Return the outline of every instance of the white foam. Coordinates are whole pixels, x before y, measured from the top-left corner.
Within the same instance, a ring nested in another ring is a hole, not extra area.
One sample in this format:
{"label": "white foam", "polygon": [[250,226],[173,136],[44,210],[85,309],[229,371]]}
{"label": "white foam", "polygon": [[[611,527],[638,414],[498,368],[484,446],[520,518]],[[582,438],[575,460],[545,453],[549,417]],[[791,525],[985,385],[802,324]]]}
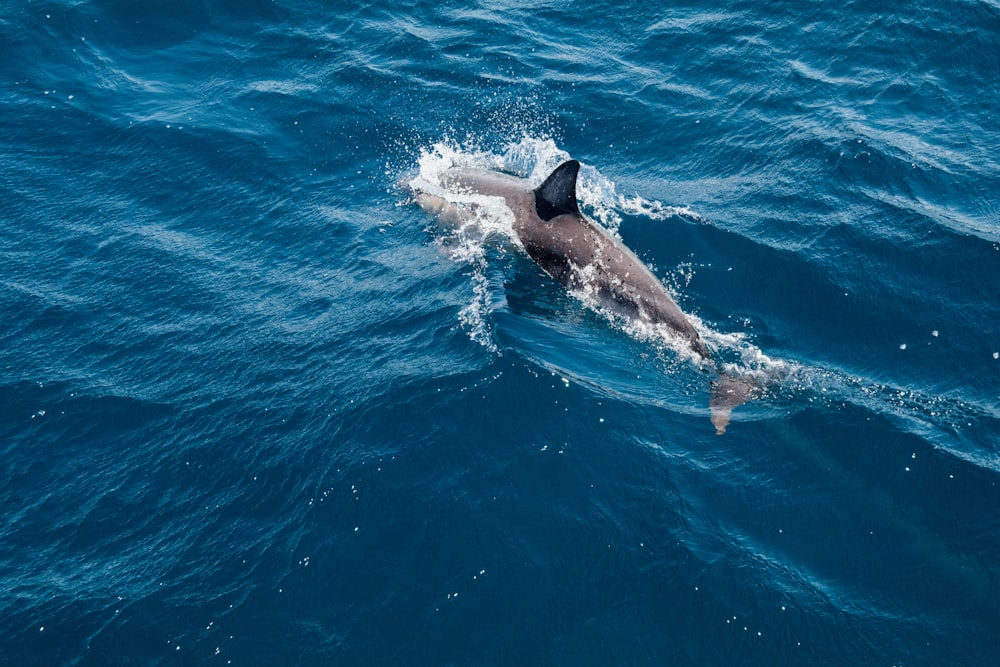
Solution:
{"label": "white foam", "polygon": [[477,269],[472,273],[473,291],[473,300],[462,309],[459,314],[459,320],[471,339],[487,348],[491,352],[499,355],[500,351],[493,338],[488,316],[491,311],[491,299],[484,258],[477,263]]}
{"label": "white foam", "polygon": [[680,216],[698,222],[706,222],[699,214],[686,206],[677,206],[667,205],[655,200],[648,200],[640,196],[636,195],[632,197],[619,197],[619,207],[625,212],[632,215],[641,216],[656,220],[664,220],[671,217]]}

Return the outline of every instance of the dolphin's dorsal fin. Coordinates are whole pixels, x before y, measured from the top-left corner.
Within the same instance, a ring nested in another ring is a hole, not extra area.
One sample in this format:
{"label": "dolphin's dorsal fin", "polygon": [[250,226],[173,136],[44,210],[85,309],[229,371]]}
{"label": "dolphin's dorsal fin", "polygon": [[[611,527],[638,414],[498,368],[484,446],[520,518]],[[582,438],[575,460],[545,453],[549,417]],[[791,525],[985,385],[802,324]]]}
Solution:
{"label": "dolphin's dorsal fin", "polygon": [[576,184],[580,163],[574,159],[565,162],[555,169],[538,188],[534,190],[536,211],[541,220],[548,221],[558,216],[571,213],[580,214],[576,197]]}

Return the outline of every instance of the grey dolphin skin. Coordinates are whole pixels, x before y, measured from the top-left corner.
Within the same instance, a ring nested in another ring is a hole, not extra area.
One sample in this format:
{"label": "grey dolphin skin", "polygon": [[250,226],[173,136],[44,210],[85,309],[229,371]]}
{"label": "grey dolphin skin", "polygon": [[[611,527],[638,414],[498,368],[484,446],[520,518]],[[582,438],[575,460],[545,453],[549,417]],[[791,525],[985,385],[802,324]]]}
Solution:
{"label": "grey dolphin skin", "polygon": [[[577,205],[576,184],[581,163],[570,159],[557,167],[539,187],[532,189],[526,180],[495,171],[476,169],[452,169],[445,172],[443,185],[449,189],[482,195],[501,197],[513,215],[513,229],[530,257],[547,273],[571,290],[582,290],[591,295],[602,305],[635,319],[666,326],[678,334],[703,361],[715,368],[709,350],[695,328],[673,300],[663,284],[636,255],[607,231],[584,216]],[[725,432],[733,408],[753,398],[759,393],[759,385],[749,378],[735,377],[721,373],[713,383],[710,404],[712,422],[719,435]],[[414,199],[422,208],[440,218],[457,222],[463,218],[463,210],[438,195],[417,192]]]}

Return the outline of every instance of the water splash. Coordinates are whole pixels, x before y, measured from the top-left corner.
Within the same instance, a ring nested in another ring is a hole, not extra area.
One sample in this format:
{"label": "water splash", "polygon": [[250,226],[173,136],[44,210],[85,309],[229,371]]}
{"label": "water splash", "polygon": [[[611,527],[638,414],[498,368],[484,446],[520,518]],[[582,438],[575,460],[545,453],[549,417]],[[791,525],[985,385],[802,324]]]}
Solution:
{"label": "water splash", "polygon": [[[471,338],[495,353],[499,352],[491,331],[490,318],[495,303],[502,302],[502,295],[494,294],[488,275],[489,265],[487,249],[493,247],[517,247],[521,244],[513,230],[513,215],[500,198],[450,191],[444,186],[446,172],[456,168],[474,168],[500,171],[524,178],[532,185],[540,184],[553,169],[570,157],[552,138],[525,135],[495,150],[485,149],[470,138],[461,143],[446,138],[421,150],[418,160],[418,171],[406,184],[412,191],[440,199],[445,223],[436,227],[436,238],[452,260],[469,266],[473,300],[459,313],[459,320]],[[656,220],[681,215],[696,221],[703,220],[698,214],[685,207],[676,207],[638,196],[625,197],[618,193],[615,182],[594,167],[582,164],[577,194],[590,217],[616,235],[623,215],[639,215]],[[743,334],[728,334],[714,331],[697,317],[689,314],[689,318],[702,336],[718,355],[717,370],[733,376],[750,376],[765,387],[792,372],[789,362],[773,359],[748,342]],[[681,339],[668,327],[627,318],[601,307],[596,296],[581,288],[573,293],[586,306],[602,314],[612,325],[635,339],[651,344],[658,352],[689,361],[695,365],[711,365],[692,351],[688,342]],[[678,267],[678,271],[690,271],[690,267]]]}

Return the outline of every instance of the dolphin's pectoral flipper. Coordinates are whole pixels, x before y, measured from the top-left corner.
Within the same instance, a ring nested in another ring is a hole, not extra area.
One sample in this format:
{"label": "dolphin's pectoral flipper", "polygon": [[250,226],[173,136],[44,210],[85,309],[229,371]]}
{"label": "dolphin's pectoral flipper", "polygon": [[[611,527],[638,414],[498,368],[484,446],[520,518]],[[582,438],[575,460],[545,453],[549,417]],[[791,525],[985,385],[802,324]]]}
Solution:
{"label": "dolphin's pectoral flipper", "polygon": [[560,215],[569,214],[580,214],[576,197],[576,182],[580,166],[579,162],[575,160],[569,160],[556,168],[534,192],[536,213],[544,221],[548,221]]}

